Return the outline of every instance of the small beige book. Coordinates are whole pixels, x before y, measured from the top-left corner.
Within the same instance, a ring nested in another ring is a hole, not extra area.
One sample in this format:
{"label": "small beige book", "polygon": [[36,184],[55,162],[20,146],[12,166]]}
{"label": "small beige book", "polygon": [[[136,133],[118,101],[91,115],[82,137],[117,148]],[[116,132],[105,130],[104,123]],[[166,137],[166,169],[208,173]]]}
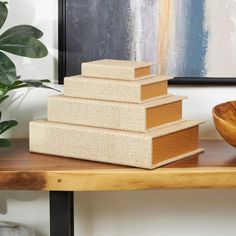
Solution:
{"label": "small beige book", "polygon": [[171,125],[146,133],[129,132],[98,128],[56,123],[44,121],[34,121],[30,123],[30,152],[48,154],[94,161],[117,164],[145,168],[151,169],[199,153],[204,150],[199,148],[198,132],[199,126],[199,122],[187,120],[181,120]]}
{"label": "small beige book", "polygon": [[141,103],[155,98],[161,96],[167,95],[167,89],[168,85],[167,81],[172,78],[168,76],[160,76],[149,78],[144,80],[128,81],[115,80],[84,77],[80,75],[75,76],[66,77],[64,81],[64,95],[68,97],[74,97],[92,99],[123,102],[137,103]]}
{"label": "small beige book", "polygon": [[122,80],[133,80],[146,78],[151,77],[151,65],[153,65],[153,63],[149,62],[142,62],[132,61],[120,60],[102,59],[104,60],[100,60],[87,62],[82,63],[82,76],[93,77],[102,78],[106,78]]}
{"label": "small beige book", "polygon": [[123,130],[141,132],[145,132],[158,126],[181,119],[182,117],[182,100],[185,98],[181,96],[174,96],[172,95],[140,104],[125,103],[105,101],[65,97],[61,94],[56,96],[52,96],[48,98],[48,121],[57,122],[89,126]]}

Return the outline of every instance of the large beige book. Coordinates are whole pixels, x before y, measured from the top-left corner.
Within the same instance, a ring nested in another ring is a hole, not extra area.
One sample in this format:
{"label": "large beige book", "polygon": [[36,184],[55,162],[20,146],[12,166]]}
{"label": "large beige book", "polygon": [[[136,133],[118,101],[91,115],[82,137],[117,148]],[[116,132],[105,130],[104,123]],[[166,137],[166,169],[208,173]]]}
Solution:
{"label": "large beige book", "polygon": [[199,123],[194,121],[183,120],[171,125],[146,133],[129,132],[98,128],[56,123],[44,121],[34,121],[30,123],[30,151],[33,152],[88,160],[139,167],[151,169],[198,153],[202,151],[198,146],[198,131]]}
{"label": "large beige book", "polygon": [[131,131],[145,132],[158,126],[181,119],[182,117],[182,99],[185,97],[177,96],[173,96],[173,95],[140,104],[136,104],[115,102],[95,100],[66,97],[62,95],[52,96],[48,98],[48,119],[49,121],[81,125],[106,128]]}
{"label": "large beige book", "polygon": [[124,80],[132,80],[141,79],[149,77],[151,77],[151,65],[154,63],[147,62],[127,61],[123,60],[119,60],[103,59],[104,60],[100,60],[87,62],[82,63],[82,75],[85,76],[91,77],[106,78]]}
{"label": "large beige book", "polygon": [[144,80],[128,81],[117,80],[103,79],[84,77],[80,75],[75,76],[67,77],[64,80],[64,95],[70,97],[74,97],[92,99],[123,102],[137,103],[141,103],[155,98],[161,96],[167,95],[167,88],[168,84],[167,81],[172,78],[168,76],[161,76],[149,78]]}

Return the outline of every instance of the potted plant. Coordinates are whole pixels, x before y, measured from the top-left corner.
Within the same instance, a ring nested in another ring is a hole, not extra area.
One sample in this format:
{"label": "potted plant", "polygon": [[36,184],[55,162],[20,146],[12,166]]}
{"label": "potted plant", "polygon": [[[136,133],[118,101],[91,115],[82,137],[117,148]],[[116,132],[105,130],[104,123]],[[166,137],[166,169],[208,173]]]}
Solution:
{"label": "potted plant", "polygon": [[[45,80],[23,80],[17,75],[16,66],[10,58],[5,52],[16,55],[24,57],[33,58],[41,58],[47,56],[48,51],[44,44],[39,39],[44,35],[40,30],[35,27],[28,25],[20,25],[13,27],[9,29],[4,32],[1,32],[1,29],[4,24],[8,14],[7,2],[3,1],[0,1],[0,105],[7,99],[9,98],[9,92],[23,88],[27,87],[44,88],[51,88],[44,84],[51,81]],[[16,126],[18,121],[14,120],[8,120],[2,121],[2,113],[0,109],[0,146],[1,147],[10,147],[10,140],[1,137],[4,132]]]}

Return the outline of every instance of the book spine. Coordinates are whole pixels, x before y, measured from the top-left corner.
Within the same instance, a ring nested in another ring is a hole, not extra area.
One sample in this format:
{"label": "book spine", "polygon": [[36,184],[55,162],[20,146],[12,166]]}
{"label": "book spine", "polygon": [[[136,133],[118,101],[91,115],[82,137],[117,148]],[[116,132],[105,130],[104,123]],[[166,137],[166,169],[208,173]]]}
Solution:
{"label": "book spine", "polygon": [[147,137],[120,132],[106,130],[102,129],[79,126],[70,125],[41,121],[30,122],[30,152],[62,156],[66,157],[83,159],[93,161],[125,165],[146,168],[152,168],[152,139]]}
{"label": "book spine", "polygon": [[74,97],[91,99],[102,100],[122,102],[141,103],[141,85],[130,83],[126,84],[122,83],[117,83],[117,81],[112,80],[108,82],[100,79],[94,80],[95,79],[66,78],[64,81],[64,95],[68,97]]}
{"label": "book spine", "polygon": [[142,132],[146,132],[146,109],[137,105],[125,106],[116,102],[106,102],[91,100],[71,98],[60,96],[54,96],[48,98],[48,119],[49,121],[81,125],[113,129],[133,131]]}
{"label": "book spine", "polygon": [[126,67],[108,66],[98,65],[86,63],[82,63],[82,76],[102,78],[106,78],[124,80],[135,80],[135,69],[133,68]]}

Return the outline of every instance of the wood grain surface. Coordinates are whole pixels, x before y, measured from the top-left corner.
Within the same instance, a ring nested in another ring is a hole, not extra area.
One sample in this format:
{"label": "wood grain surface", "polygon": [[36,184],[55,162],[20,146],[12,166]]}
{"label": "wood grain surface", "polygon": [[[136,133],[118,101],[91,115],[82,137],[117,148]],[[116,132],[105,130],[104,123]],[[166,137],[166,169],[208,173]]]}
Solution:
{"label": "wood grain surface", "polygon": [[214,107],[212,112],[214,121],[216,128],[219,133],[224,139],[226,141],[230,144],[236,147],[236,101],[228,101],[230,102],[223,103],[218,105]]}
{"label": "wood grain surface", "polygon": [[10,149],[0,149],[0,189],[25,190],[43,190],[48,191],[52,190],[69,191],[91,191],[114,190],[160,189],[197,188],[236,188],[236,153],[234,148],[222,141],[201,141],[201,147],[205,147],[205,153],[175,162],[164,167],[153,170],[146,170],[121,166],[72,159],[53,156],[29,153],[28,148],[28,140],[13,140],[13,147]]}

